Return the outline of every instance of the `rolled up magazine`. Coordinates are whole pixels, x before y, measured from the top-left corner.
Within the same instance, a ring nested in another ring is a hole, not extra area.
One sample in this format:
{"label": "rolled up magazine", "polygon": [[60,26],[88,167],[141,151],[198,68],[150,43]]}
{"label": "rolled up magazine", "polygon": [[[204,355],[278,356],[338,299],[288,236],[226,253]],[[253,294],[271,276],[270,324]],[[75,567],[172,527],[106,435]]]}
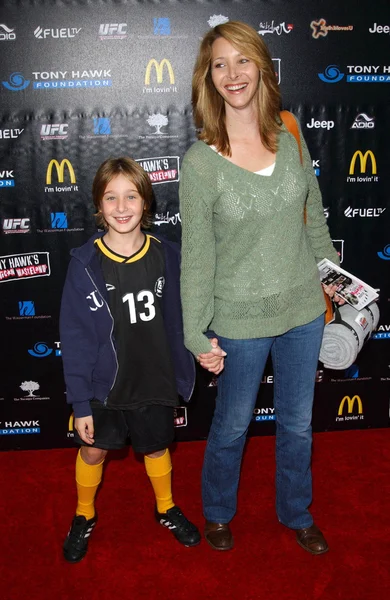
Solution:
{"label": "rolled up magazine", "polygon": [[329,260],[325,258],[318,263],[321,283],[324,285],[337,285],[336,293],[355,309],[359,311],[378,299],[378,293],[369,285]]}

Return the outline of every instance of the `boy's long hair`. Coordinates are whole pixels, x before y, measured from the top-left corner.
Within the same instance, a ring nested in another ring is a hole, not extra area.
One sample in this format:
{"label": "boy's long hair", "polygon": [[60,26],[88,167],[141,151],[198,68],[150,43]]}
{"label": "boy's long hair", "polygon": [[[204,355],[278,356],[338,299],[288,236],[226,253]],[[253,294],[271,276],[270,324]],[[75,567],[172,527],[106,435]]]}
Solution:
{"label": "boy's long hair", "polygon": [[280,111],[281,97],[272,60],[267,47],[263,40],[253,28],[243,22],[231,21],[215,27],[206,34],[201,43],[193,74],[192,85],[192,100],[195,124],[197,128],[202,129],[199,138],[211,145],[215,145],[218,151],[227,156],[231,156],[231,149],[225,123],[225,107],[224,100],[217,91],[212,81],[211,74],[211,65],[212,45],[216,39],[222,37],[230,43],[241,53],[258,67],[260,75],[257,99],[259,129],[263,145],[272,152],[277,152],[277,134],[281,129]]}
{"label": "boy's long hair", "polygon": [[110,181],[118,175],[122,175],[129,179],[135,186],[144,201],[144,209],[140,227],[146,228],[150,227],[152,218],[151,214],[151,210],[153,202],[153,190],[149,175],[136,161],[128,157],[106,159],[99,167],[94,178],[92,186],[92,196],[94,205],[96,209],[96,214],[95,214],[97,225],[105,229],[109,228],[101,212],[101,207],[104,193]]}

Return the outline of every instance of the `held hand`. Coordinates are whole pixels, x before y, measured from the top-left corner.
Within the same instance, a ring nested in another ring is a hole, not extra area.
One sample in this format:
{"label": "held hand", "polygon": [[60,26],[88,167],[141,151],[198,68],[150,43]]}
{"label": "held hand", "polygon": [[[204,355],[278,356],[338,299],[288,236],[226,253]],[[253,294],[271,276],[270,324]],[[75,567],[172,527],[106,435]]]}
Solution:
{"label": "held hand", "polygon": [[328,285],[323,285],[324,292],[335,302],[339,304],[340,306],[344,304],[345,304],[345,300],[339,296],[337,295],[336,291],[338,286],[336,285],[332,285],[326,286]]}
{"label": "held hand", "polygon": [[74,426],[83,442],[84,442],[90,445],[94,445],[94,428],[93,419],[92,415],[85,417],[79,418],[75,418],[74,422]]}
{"label": "held hand", "polygon": [[202,353],[197,356],[197,360],[202,367],[213,373],[217,375],[223,370],[224,366],[224,358],[227,354],[218,344],[218,338],[214,338],[210,340],[212,348],[210,352],[206,353]]}

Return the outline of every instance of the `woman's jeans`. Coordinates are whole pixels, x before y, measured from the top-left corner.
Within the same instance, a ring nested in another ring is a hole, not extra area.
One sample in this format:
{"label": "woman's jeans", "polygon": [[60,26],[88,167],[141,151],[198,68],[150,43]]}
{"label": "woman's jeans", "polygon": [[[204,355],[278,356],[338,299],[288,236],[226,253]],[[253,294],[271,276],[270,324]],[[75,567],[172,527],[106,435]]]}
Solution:
{"label": "woman's jeans", "polygon": [[[312,497],[311,460],[312,433],[311,424],[313,399],[317,365],[324,327],[324,314],[310,323],[292,329],[278,337],[237,340],[229,339],[218,336],[220,346],[227,352],[224,370],[219,377],[216,407],[207,443],[202,475],[202,491],[204,515],[209,522],[228,523],[236,513],[237,494],[243,450],[249,425],[253,415],[259,388],[267,358],[271,350],[274,374],[274,402],[276,418],[276,511],[280,522],[294,530],[311,526],[313,520],[308,510]],[[256,489],[255,494],[260,498],[262,493]]]}

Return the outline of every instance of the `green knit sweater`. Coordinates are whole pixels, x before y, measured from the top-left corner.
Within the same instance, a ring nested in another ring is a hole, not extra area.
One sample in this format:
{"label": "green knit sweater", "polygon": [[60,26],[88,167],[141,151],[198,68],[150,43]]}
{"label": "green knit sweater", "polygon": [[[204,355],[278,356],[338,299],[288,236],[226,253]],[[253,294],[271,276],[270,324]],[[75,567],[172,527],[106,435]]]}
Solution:
{"label": "green knit sweater", "polygon": [[[210,351],[210,342],[203,332],[211,329],[221,336],[234,339],[259,338],[280,335],[292,328],[308,323],[325,311],[325,304],[316,263],[325,257],[339,264],[338,256],[332,244],[323,210],[321,195],[307,147],[302,137],[303,168],[301,165],[297,143],[293,136],[285,128],[280,132],[274,172],[271,176],[263,176],[234,165],[200,140],[188,150],[183,160],[179,193],[182,224],[181,294],[183,311],[185,344],[194,355]],[[304,224],[304,209],[306,203],[307,225]]]}

